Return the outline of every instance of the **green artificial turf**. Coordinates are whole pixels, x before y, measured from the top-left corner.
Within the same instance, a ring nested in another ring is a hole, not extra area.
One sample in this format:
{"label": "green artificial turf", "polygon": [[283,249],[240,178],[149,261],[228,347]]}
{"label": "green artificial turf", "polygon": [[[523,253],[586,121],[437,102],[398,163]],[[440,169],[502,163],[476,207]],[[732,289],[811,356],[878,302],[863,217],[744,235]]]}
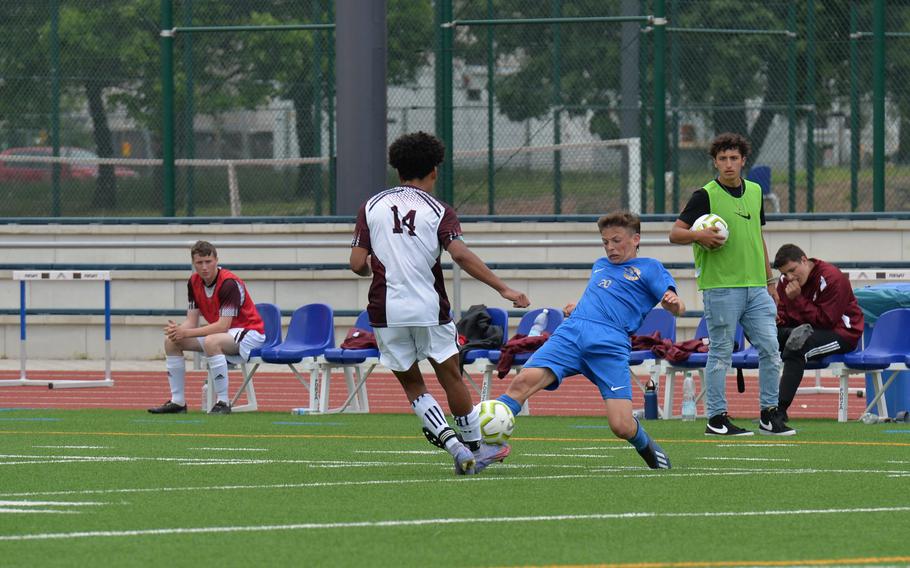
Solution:
{"label": "green artificial turf", "polygon": [[263,565],[337,566],[700,565],[910,564],[910,425],[794,421],[797,437],[705,438],[703,422],[655,421],[645,425],[672,458],[671,471],[649,471],[629,444],[614,439],[602,418],[519,416],[510,458],[475,477],[455,477],[449,455],[427,444],[415,417],[408,415],[296,416],[270,413],[154,416],[134,411],[76,411],[20,410],[0,412],[0,562],[3,566],[106,565],[118,566]]}

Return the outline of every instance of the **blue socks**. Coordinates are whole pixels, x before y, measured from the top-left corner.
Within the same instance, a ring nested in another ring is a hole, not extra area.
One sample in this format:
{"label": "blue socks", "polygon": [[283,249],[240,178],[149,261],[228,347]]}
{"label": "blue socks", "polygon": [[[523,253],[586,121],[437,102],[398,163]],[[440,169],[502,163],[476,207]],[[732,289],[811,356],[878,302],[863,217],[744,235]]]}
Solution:
{"label": "blue socks", "polygon": [[495,399],[505,404],[509,407],[513,414],[513,416],[518,416],[522,409],[522,405],[512,398],[505,394],[504,394]]}
{"label": "blue socks", "polygon": [[635,419],[638,427],[635,435],[627,441],[637,450],[640,451],[647,447],[650,442],[650,437],[637,419]]}

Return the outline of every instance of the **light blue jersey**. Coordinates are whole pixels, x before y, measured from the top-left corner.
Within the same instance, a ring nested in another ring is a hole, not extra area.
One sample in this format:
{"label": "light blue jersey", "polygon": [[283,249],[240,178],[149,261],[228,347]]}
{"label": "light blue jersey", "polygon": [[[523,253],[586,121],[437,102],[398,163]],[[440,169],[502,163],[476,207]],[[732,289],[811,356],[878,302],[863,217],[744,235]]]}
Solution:
{"label": "light blue jersey", "polygon": [[594,263],[589,282],[571,317],[609,325],[631,334],[638,329],[647,313],[659,302],[668,289],[676,290],[676,282],[660,262],[655,259],[646,257],[634,258],[620,264],[612,264],[605,256]]}
{"label": "light blue jersey", "polygon": [[524,367],[550,368],[556,378],[545,390],[556,390],[564,378],[581,373],[596,385],[604,399],[632,399],[632,392],[628,362],[630,347],[630,335],[639,328],[645,316],[661,299],[668,289],[677,290],[674,279],[659,261],[651,258],[634,258],[622,264],[611,264],[607,258],[600,258],[594,263],[589,283],[575,309],[546,342],[531,356]]}

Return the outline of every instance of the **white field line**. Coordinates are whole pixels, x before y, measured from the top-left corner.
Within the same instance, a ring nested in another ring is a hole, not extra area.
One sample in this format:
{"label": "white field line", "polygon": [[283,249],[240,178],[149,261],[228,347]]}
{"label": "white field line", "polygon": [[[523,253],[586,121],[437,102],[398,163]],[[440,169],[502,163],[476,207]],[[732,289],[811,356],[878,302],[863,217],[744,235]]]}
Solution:
{"label": "white field line", "polygon": [[710,456],[705,457],[700,457],[696,459],[708,460],[729,461],[748,461],[771,462],[787,462],[792,461],[788,458],[775,458],[753,457],[730,457]]}
{"label": "white field line", "polygon": [[0,508],[0,513],[5,514],[15,514],[19,513],[32,514],[78,514],[78,511],[66,510],[40,509],[12,508]]}
{"label": "white field line", "polygon": [[[292,464],[297,465],[306,465],[312,468],[358,468],[400,466],[404,467],[413,466],[429,467],[436,466],[450,468],[451,464],[440,462],[362,461],[328,460],[257,459],[253,458],[179,458],[120,456],[69,456],[63,455],[53,456],[4,454],[0,456],[0,466],[7,465],[55,464],[70,463],[95,463],[114,462],[121,463],[147,461],[164,462],[175,462],[179,465],[186,466],[261,465],[265,464],[278,465]],[[502,464],[496,468],[528,469],[542,467],[562,469],[581,469],[587,466],[578,464]],[[2,461],[5,459],[17,459],[21,461]]]}
{"label": "white field line", "polygon": [[361,454],[400,454],[423,455],[438,455],[440,454],[439,450],[355,450],[354,453]]}
{"label": "white field line", "polygon": [[183,492],[214,491],[258,490],[267,489],[300,489],[345,487],[352,486],[371,486],[423,484],[488,482],[526,480],[551,480],[604,478],[604,475],[576,474],[578,475],[552,475],[509,477],[504,476],[496,477],[455,477],[447,479],[376,480],[329,482],[315,482],[292,484],[234,485],[140,488],[98,489],[28,492],[0,494],[0,497],[25,497],[48,496],[121,494]]}
{"label": "white field line", "polygon": [[[737,476],[761,474],[776,475],[784,474],[795,475],[820,474],[881,474],[891,477],[910,476],[910,471],[878,470],[772,469],[740,469],[694,468],[687,472],[658,472],[644,471],[639,467],[593,468],[581,474],[543,475],[538,476],[456,477],[445,479],[376,480],[274,484],[132,488],[90,489],[0,493],[0,497],[11,498],[21,497],[124,494],[212,491],[308,489],[363,486],[409,485],[418,484],[504,482],[542,480],[608,479],[617,477],[632,478],[691,477],[708,476]],[[499,464],[496,469],[525,469],[545,466]]]}
{"label": "white field line", "polygon": [[33,448],[61,449],[112,449],[108,446],[100,446],[78,445],[37,445]]}
{"label": "white field line", "polygon": [[716,444],[715,447],[722,448],[732,448],[755,447],[766,449],[769,448],[794,447],[799,446],[796,444],[776,443],[766,444],[749,444],[743,443],[731,444]]}
{"label": "white field line", "polygon": [[[863,474],[881,474],[888,477],[897,476],[910,476],[910,472],[902,471],[872,470],[832,470],[810,469],[772,469],[750,470],[722,470],[712,471],[700,468],[694,468],[687,472],[663,472],[652,474],[651,477],[698,477],[713,476],[717,477],[724,476],[767,475],[799,475],[822,474]],[[636,478],[645,477],[645,474],[625,474],[617,477],[630,478]],[[589,471],[609,473],[613,471],[603,468],[593,468]]]}
{"label": "white field line", "polygon": [[563,453],[527,453],[521,455],[532,457],[543,457],[548,458],[553,457],[590,458],[594,458],[601,459],[614,457],[606,454],[575,454],[571,453],[567,454]]}
{"label": "white field line", "polygon": [[237,526],[169,528],[130,530],[19,534],[15,535],[0,535],[0,541],[69,540],[83,538],[98,538],[203,534],[305,530],[323,530],[365,528],[388,528],[489,523],[519,523],[585,521],[593,520],[602,521],[632,519],[744,517],[834,515],[876,514],[881,513],[891,514],[910,511],[908,506],[878,507],[843,509],[772,510],[760,511],[719,511],[668,513],[646,512],[602,513],[575,515],[563,515],[496,517],[448,518],[374,521]]}
{"label": "white field line", "polygon": [[[181,465],[250,465],[273,464],[302,464],[314,467],[376,467],[421,465],[419,466],[435,465],[431,462],[349,461],[343,460],[288,460],[244,458],[235,459],[223,458],[202,458],[115,456],[24,455],[16,454],[0,454],[0,465],[16,465],[38,463],[130,462],[150,461],[161,462],[175,462]],[[11,462],[1,461],[5,459],[12,459],[25,460]]]}
{"label": "white field line", "polygon": [[269,451],[268,448],[228,448],[206,447],[199,447],[195,448],[187,448],[188,450],[211,451],[252,451],[250,452],[260,451],[262,452]]}
{"label": "white field line", "polygon": [[622,445],[620,446],[604,446],[582,447],[565,447],[561,449],[564,451],[590,451],[594,450],[599,451],[616,451],[620,450],[623,451],[635,449],[630,445]]}
{"label": "white field line", "polygon": [[22,507],[45,506],[93,506],[104,505],[107,503],[97,502],[80,502],[58,501],[6,501],[0,500],[0,506],[15,506]]}
{"label": "white field line", "polygon": [[44,501],[0,500],[0,513],[11,514],[20,513],[63,514],[78,513],[78,511],[69,510],[43,509],[37,507],[45,507],[62,506],[67,507],[90,506],[98,506],[107,504],[100,502],[80,502],[58,501]]}

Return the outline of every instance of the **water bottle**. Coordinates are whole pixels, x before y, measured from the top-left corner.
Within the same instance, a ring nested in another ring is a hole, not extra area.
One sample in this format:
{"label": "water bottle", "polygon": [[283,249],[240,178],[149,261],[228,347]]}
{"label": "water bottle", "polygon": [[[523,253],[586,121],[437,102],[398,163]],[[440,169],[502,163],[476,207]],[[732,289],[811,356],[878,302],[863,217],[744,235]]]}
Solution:
{"label": "water bottle", "polygon": [[548,322],[548,309],[543,309],[536,317],[528,334],[529,337],[539,336],[546,330]]}
{"label": "water bottle", "polygon": [[879,416],[873,413],[864,413],[860,418],[861,421],[866,424],[888,423],[896,421],[890,417],[884,416]]}
{"label": "water bottle", "polygon": [[695,392],[694,381],[691,375],[686,375],[683,384],[683,395],[681,411],[681,416],[683,421],[695,421],[696,413]]}
{"label": "water bottle", "polygon": [[305,407],[299,407],[297,408],[292,408],[291,410],[291,414],[294,415],[305,415],[310,413],[310,409]]}
{"label": "water bottle", "polygon": [[644,418],[650,420],[658,418],[658,410],[656,386],[653,380],[649,380],[645,387],[644,400]]}

